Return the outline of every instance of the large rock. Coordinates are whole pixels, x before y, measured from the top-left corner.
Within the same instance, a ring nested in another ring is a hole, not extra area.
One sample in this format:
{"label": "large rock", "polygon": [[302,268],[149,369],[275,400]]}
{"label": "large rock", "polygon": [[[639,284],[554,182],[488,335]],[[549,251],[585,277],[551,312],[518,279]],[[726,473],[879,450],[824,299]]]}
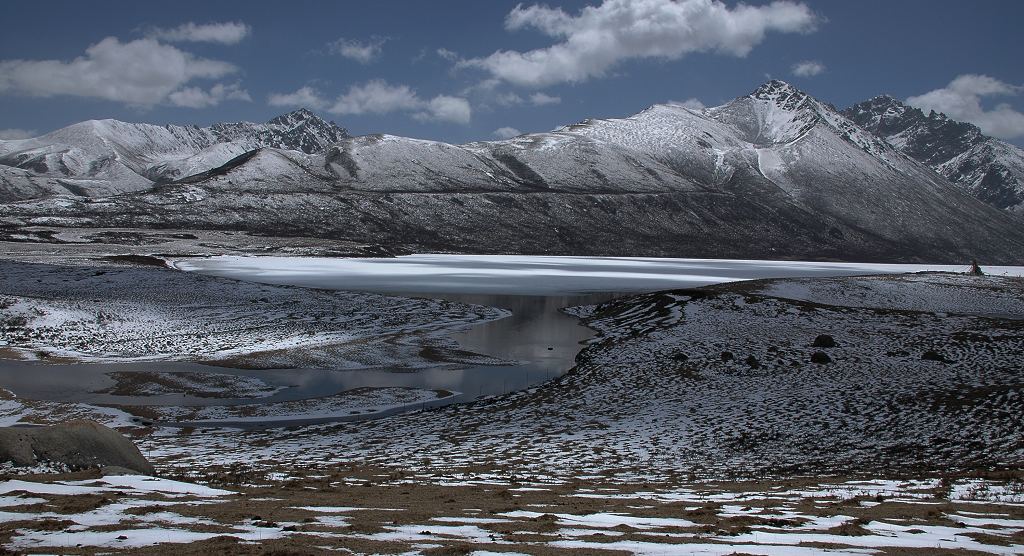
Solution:
{"label": "large rock", "polygon": [[31,466],[46,462],[65,465],[73,469],[116,466],[147,474],[154,474],[154,468],[145,458],[131,440],[112,429],[91,420],[77,420],[47,427],[29,428],[0,428],[0,462],[11,462],[19,466]]}

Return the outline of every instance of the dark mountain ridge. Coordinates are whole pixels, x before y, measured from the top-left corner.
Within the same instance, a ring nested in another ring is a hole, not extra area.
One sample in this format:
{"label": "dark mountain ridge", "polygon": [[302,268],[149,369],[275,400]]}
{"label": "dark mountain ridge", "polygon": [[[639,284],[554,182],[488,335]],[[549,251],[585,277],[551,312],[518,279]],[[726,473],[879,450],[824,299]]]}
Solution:
{"label": "dark mountain ridge", "polygon": [[993,206],[1024,215],[1024,150],[1006,142],[984,135],[980,129],[972,124],[953,120],[943,114],[932,111],[927,114],[892,97],[883,95],[845,109],[844,114],[860,126],[874,133],[908,156],[932,168],[974,196]]}

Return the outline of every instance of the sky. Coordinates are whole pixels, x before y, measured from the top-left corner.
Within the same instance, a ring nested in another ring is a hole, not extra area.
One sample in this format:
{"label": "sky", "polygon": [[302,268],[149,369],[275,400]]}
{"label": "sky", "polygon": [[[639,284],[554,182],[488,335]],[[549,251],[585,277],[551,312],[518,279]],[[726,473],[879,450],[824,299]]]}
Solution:
{"label": "sky", "polygon": [[306,107],[356,134],[385,133],[460,143],[552,129],[588,118],[627,116],[659,102],[714,106],[748,93],[770,78],[782,79],[839,108],[885,93],[978,125],[986,132],[1024,146],[1024,68],[1019,27],[1024,17],[1024,0],[833,0],[721,2],[717,0],[599,0],[538,3],[494,0],[397,1],[352,2],[293,0],[286,3],[222,1],[218,2],[43,1],[8,3],[3,10],[8,24],[0,37],[0,139],[34,136],[86,119],[114,118],[127,121],[205,125],[221,121],[264,121],[299,107]]}

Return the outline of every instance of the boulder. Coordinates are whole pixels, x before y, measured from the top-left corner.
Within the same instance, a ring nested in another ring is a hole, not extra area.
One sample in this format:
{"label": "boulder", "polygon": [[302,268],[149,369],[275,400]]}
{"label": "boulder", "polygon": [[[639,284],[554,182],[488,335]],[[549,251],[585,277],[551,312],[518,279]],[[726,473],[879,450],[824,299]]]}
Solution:
{"label": "boulder", "polygon": [[91,420],[76,420],[47,427],[14,427],[0,428],[0,462],[11,462],[18,466],[31,466],[46,462],[65,465],[72,469],[119,467],[145,474],[154,474],[154,468],[145,458],[131,440],[112,429]]}
{"label": "boulder", "polygon": [[831,348],[836,347],[836,343],[834,339],[831,335],[823,334],[817,336],[812,344],[812,347],[827,348]]}
{"label": "boulder", "polygon": [[810,359],[812,363],[819,364],[828,364],[832,362],[832,360],[826,353],[818,351],[812,354]]}

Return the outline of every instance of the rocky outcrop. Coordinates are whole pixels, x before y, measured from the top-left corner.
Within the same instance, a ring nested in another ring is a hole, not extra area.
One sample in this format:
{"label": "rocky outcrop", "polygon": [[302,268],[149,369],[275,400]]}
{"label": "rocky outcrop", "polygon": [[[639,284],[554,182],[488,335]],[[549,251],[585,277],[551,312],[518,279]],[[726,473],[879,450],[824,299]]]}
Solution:
{"label": "rocky outcrop", "polygon": [[66,423],[45,427],[14,427],[0,428],[0,462],[7,462],[26,467],[42,464],[53,464],[65,466],[72,470],[92,468],[118,467],[145,474],[154,474],[154,469],[131,440],[112,429],[93,421],[85,420],[74,420]]}

